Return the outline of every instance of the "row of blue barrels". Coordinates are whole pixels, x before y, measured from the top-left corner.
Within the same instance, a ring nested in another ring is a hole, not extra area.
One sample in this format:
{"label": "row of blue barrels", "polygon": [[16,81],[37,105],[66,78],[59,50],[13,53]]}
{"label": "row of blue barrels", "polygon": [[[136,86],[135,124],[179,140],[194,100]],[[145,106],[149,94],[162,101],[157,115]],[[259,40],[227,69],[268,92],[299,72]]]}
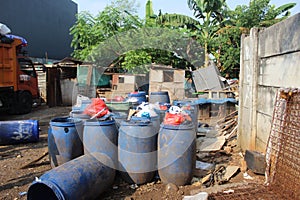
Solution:
{"label": "row of blue barrels", "polygon": [[120,168],[123,179],[130,183],[143,184],[151,181],[155,175],[155,171],[158,171],[158,174],[163,183],[172,183],[178,185],[183,185],[187,184],[191,181],[195,163],[195,145],[196,135],[193,123],[189,122],[181,125],[166,125],[162,124],[158,134],[153,126],[153,122],[149,121],[131,121],[127,122],[123,122],[119,130],[119,146],[118,150]]}
{"label": "row of blue barrels", "polygon": [[[77,135],[77,137],[71,137],[67,139],[69,143],[73,143],[79,139],[84,141],[84,155],[72,160],[72,157],[76,157],[76,154],[66,158],[71,160],[52,170],[44,175],[29,188],[28,195],[28,199],[40,199],[44,195],[40,191],[48,191],[48,195],[52,194],[56,196],[56,199],[73,199],[68,197],[75,197],[79,194],[86,193],[89,183],[86,184],[83,177],[89,177],[91,173],[96,173],[96,179],[90,179],[90,181],[95,181],[100,184],[105,184],[96,191],[90,189],[87,193],[97,194],[113,182],[116,167],[122,171],[121,176],[128,182],[133,182],[139,184],[151,181],[153,178],[155,170],[159,169],[159,174],[163,182],[171,182],[177,185],[183,185],[189,182],[192,177],[193,166],[194,142],[195,136],[191,127],[186,125],[177,127],[162,126],[160,133],[162,139],[158,139],[159,150],[157,155],[157,137],[159,121],[156,119],[151,121],[135,120],[122,122],[119,131],[118,140],[116,138],[118,132],[114,121],[97,122],[88,120],[84,122],[85,130],[84,128],[83,135],[79,133],[70,134],[77,131],[73,129],[81,130],[82,124],[75,118],[59,118],[51,121],[50,124],[54,126],[62,127],[63,133],[57,135]],[[107,168],[106,172],[112,172],[103,177],[97,175],[97,165],[103,168]],[[84,164],[94,161],[94,154],[99,154],[100,161],[96,156],[98,165],[94,164],[94,168]],[[87,186],[82,187],[73,193],[73,186],[76,182]],[[77,177],[69,179],[71,173],[77,174]],[[51,138],[54,132],[49,130],[49,137]],[[82,151],[81,144],[75,145]],[[169,136],[174,136],[174,130],[176,130],[175,139]],[[49,146],[50,158],[53,156],[50,152],[52,152]],[[118,141],[119,151],[117,152],[117,142]],[[184,135],[189,139],[183,140]],[[73,149],[70,145],[66,144],[67,147]],[[71,165],[77,165],[73,169]],[[169,145],[170,142],[176,145]],[[174,154],[168,155],[171,151]],[[101,158],[106,156],[108,159]],[[117,154],[120,155],[117,160]],[[156,124],[154,128],[152,124]],[[56,145],[55,151],[58,149]],[[163,147],[167,145],[168,148]]]}

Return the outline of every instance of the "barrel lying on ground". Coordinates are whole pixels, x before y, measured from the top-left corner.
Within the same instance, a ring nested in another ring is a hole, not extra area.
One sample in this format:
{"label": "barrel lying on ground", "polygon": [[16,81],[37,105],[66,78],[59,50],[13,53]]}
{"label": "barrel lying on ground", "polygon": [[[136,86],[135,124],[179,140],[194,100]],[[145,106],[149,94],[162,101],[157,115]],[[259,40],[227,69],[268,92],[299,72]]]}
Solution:
{"label": "barrel lying on ground", "polygon": [[76,118],[62,117],[58,117],[50,120],[50,127],[48,133],[48,147],[50,159],[51,167],[55,167],[69,161],[82,155],[83,155],[83,147],[82,140],[83,128],[83,124],[82,120]]}
{"label": "barrel lying on ground", "polygon": [[38,120],[15,120],[13,121],[0,121],[0,145],[17,144],[21,143],[36,142],[39,140],[39,125]]}
{"label": "barrel lying on ground", "polygon": [[82,199],[80,200],[94,199],[97,197],[107,189],[112,186],[114,180],[115,174],[115,170],[108,166],[113,166],[112,160],[107,156],[103,154],[97,153],[92,154],[84,155],[61,165],[47,172],[43,175],[37,180],[32,183],[28,190],[27,197],[28,200],[67,200]]}
{"label": "barrel lying on ground", "polygon": [[195,143],[196,135],[193,123],[190,121],[186,121],[186,124],[176,125],[168,125],[162,124],[158,137],[158,172],[161,179],[163,183],[172,183],[178,186],[189,184],[192,179],[193,175],[193,170],[195,166],[196,155],[195,148]]}

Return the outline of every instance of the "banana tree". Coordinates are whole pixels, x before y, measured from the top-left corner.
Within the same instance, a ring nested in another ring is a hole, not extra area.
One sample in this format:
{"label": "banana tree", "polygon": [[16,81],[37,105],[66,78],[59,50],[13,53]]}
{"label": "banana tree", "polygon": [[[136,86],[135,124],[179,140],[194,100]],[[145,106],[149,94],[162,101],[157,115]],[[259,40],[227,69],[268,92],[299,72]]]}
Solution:
{"label": "banana tree", "polygon": [[199,37],[197,39],[201,41],[204,45],[205,55],[205,66],[207,66],[209,61],[209,48],[210,44],[215,36],[217,31],[223,26],[224,21],[226,18],[227,11],[228,7],[227,8],[226,0],[187,0],[188,5],[190,9],[194,11],[194,16],[198,19],[200,20],[200,24],[196,25],[198,34]]}

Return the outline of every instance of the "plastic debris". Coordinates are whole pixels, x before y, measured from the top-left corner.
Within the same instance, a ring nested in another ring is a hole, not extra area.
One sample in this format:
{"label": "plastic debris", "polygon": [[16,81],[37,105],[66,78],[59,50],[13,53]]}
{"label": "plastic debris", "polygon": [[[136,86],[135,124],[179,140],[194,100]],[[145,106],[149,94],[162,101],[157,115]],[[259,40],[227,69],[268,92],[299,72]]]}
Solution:
{"label": "plastic debris", "polygon": [[19,192],[20,197],[21,196],[23,196],[27,195],[27,192]]}
{"label": "plastic debris", "polygon": [[134,184],[130,185],[130,188],[133,189],[137,189],[138,187],[138,185],[137,184]]}
{"label": "plastic debris", "polygon": [[244,179],[251,180],[253,180],[253,176],[252,178],[246,171],[243,175]]}
{"label": "plastic debris", "polygon": [[227,190],[223,191],[223,193],[227,194],[234,193],[234,190],[232,189]]}
{"label": "plastic debris", "polygon": [[42,180],[37,177],[35,177],[35,181],[38,182],[42,182],[40,181]]}
{"label": "plastic debris", "polygon": [[207,200],[208,198],[208,193],[206,192],[201,192],[193,196],[184,196],[183,200]]}

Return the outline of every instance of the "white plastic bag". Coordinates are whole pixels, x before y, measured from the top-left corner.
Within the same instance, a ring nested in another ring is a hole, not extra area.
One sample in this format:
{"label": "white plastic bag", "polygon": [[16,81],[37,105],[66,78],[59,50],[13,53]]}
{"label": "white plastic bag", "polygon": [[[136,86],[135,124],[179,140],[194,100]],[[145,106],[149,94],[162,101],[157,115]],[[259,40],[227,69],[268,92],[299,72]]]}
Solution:
{"label": "white plastic bag", "polygon": [[1,35],[5,35],[11,33],[11,30],[4,24],[0,23],[0,33]]}

